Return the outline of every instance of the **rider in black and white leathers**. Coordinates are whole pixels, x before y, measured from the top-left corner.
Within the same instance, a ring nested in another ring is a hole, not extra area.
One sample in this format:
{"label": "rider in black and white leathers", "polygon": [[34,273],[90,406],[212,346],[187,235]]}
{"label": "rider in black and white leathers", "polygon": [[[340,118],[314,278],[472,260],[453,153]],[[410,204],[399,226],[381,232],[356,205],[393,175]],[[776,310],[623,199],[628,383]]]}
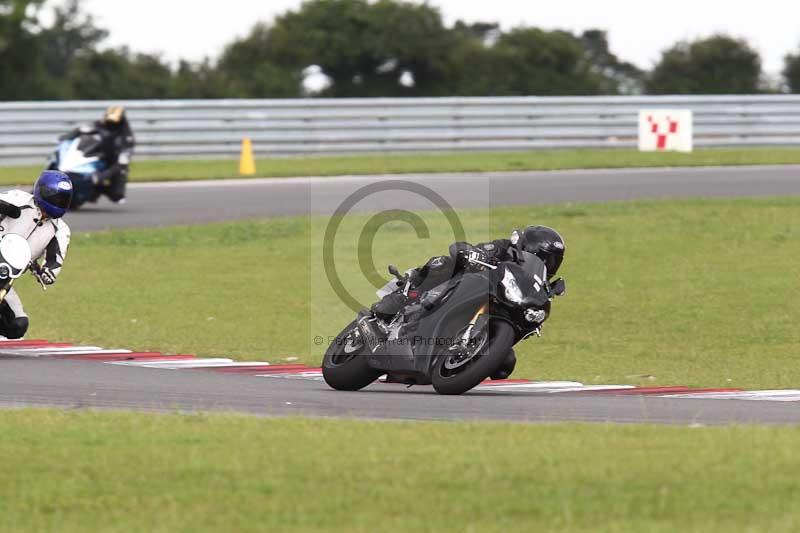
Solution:
{"label": "rider in black and white leathers", "polygon": [[[40,277],[45,284],[53,284],[61,270],[70,240],[70,229],[62,218],[51,218],[38,207],[32,194],[19,190],[11,190],[0,194],[0,236],[12,233],[26,237],[31,248],[33,261],[44,258]],[[28,318],[17,292],[12,288],[0,306],[0,334],[8,338],[22,338],[28,327]],[[19,208],[18,212],[13,208]],[[18,214],[18,218],[12,217]]]}

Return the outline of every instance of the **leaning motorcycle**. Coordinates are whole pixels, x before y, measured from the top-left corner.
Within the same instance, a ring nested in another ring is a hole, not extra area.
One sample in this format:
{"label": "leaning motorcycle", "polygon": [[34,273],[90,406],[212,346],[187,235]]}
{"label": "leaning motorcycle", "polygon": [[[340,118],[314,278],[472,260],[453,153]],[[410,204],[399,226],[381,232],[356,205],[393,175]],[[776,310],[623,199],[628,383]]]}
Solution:
{"label": "leaning motorcycle", "polygon": [[[325,382],[336,390],[358,390],[368,385],[385,373],[391,381],[414,385],[432,385],[439,394],[461,394],[476,386],[500,368],[510,350],[519,342],[539,333],[542,325],[549,316],[551,300],[565,293],[566,286],[563,278],[548,283],[546,266],[537,256],[524,251],[517,251],[515,260],[492,265],[471,257],[468,261],[481,270],[460,275],[422,295],[419,302],[409,306],[387,325],[372,313],[363,312],[339,334],[324,355],[322,369]],[[388,270],[398,279],[393,285],[407,294],[411,284],[408,273],[403,276],[391,265]]]}
{"label": "leaning motorcycle", "polygon": [[63,140],[59,142],[49,161],[48,170],[58,170],[66,174],[72,182],[73,188],[73,196],[69,209],[74,210],[79,209],[86,201],[94,201],[99,197],[100,192],[93,180],[93,176],[107,167],[102,158],[103,139],[98,133],[90,131],[80,132],[77,138]]}

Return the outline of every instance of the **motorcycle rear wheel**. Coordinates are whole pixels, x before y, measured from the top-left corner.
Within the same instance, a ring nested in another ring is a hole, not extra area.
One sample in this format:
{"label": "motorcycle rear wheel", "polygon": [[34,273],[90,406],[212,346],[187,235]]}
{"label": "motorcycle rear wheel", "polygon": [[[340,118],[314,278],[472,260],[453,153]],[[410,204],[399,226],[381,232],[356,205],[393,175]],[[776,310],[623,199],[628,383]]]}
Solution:
{"label": "motorcycle rear wheel", "polygon": [[352,341],[351,337],[358,328],[355,320],[347,326],[326,351],[323,360],[322,371],[325,382],[335,390],[355,391],[363,388],[375,381],[382,373],[369,367],[366,356],[367,346],[361,341],[360,347]]}
{"label": "motorcycle rear wheel", "polygon": [[514,342],[514,330],[507,322],[500,320],[494,320],[489,324],[488,337],[478,348],[480,352],[472,357],[468,363],[454,369],[448,367],[448,358],[451,357],[446,349],[436,357],[432,374],[432,384],[437,393],[447,395],[456,395],[464,393],[478,385],[485,379],[493,374],[502,365]]}

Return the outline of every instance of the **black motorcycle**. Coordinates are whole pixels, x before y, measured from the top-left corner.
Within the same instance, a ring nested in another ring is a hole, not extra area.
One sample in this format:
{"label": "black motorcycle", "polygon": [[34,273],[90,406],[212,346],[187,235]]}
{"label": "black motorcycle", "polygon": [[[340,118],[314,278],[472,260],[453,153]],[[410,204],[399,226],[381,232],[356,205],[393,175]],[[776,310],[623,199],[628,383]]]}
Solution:
{"label": "black motorcycle", "polygon": [[[469,262],[481,270],[462,274],[423,294],[419,301],[409,306],[388,324],[370,313],[363,312],[341,332],[325,353],[322,368],[324,379],[334,389],[351,391],[363,388],[385,373],[391,381],[414,385],[432,385],[439,394],[461,394],[476,386],[500,368],[515,344],[533,335],[539,335],[542,324],[549,317],[552,298],[565,294],[566,284],[562,278],[548,284],[545,264],[535,255],[518,250],[515,260],[492,265],[470,256]],[[404,277],[391,265],[388,270],[397,278],[396,286],[407,294],[411,284],[407,273]]]}

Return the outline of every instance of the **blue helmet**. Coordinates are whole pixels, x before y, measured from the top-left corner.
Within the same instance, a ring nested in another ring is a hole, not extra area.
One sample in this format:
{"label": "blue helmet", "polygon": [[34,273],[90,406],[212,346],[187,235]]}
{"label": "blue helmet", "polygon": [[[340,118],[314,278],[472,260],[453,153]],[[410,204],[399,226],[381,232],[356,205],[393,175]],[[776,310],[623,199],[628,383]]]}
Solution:
{"label": "blue helmet", "polygon": [[51,218],[61,218],[66,212],[72,199],[73,191],[72,183],[67,175],[59,171],[48,170],[43,172],[37,180],[34,189],[34,197],[36,205]]}

